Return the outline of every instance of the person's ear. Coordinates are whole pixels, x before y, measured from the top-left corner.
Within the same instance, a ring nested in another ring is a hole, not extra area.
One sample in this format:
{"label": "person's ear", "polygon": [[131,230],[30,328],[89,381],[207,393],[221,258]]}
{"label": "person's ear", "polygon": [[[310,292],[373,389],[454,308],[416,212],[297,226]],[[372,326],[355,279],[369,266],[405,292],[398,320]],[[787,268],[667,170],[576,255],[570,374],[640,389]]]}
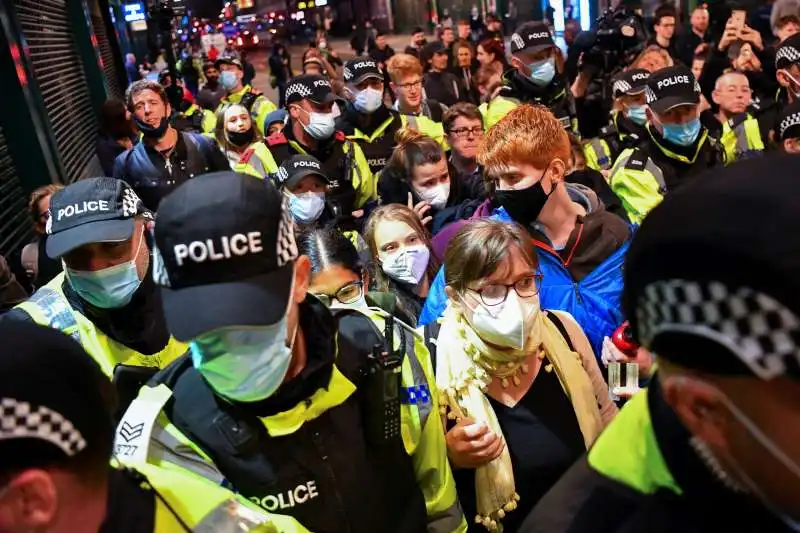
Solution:
{"label": "person's ear", "polygon": [[554,187],[561,181],[563,181],[566,171],[567,167],[565,163],[560,159],[555,159],[551,161],[549,168],[550,180]]}
{"label": "person's ear", "polygon": [[451,305],[457,309],[462,310],[462,300],[458,296],[457,292],[452,286],[448,285],[445,288],[445,293],[449,300]]}
{"label": "person's ear", "polygon": [[389,82],[390,87],[392,91],[392,92],[396,94],[398,91],[398,86],[393,82]]}
{"label": "person's ear", "polygon": [[712,93],[712,99],[714,103],[718,105],[720,104],[719,99],[718,91],[715,89]]}
{"label": "person's ear", "polygon": [[306,255],[301,255],[296,259],[294,267],[294,285],[292,291],[292,296],[293,302],[299,304],[305,300],[310,285],[311,273],[311,264],[309,259]]}
{"label": "person's ear", "polygon": [[721,397],[722,393],[715,387],[698,379],[685,376],[668,376],[662,380],[663,395],[666,401],[673,409],[689,432],[717,450],[728,450],[727,439],[729,420],[728,411]]}
{"label": "person's ear", "polygon": [[518,58],[514,56],[511,57],[511,65],[519,70],[523,71],[527,70],[527,65],[526,65]]}
{"label": "person's ear", "polygon": [[776,73],[776,78],[779,84],[783,87],[790,87],[791,81],[784,70],[778,70]]}
{"label": "person's ear", "polygon": [[58,508],[58,499],[56,486],[51,476],[45,470],[27,470],[15,478],[8,486],[8,493],[0,504],[1,509],[11,515],[11,523],[18,524],[21,530],[37,531],[49,529],[54,521]]}

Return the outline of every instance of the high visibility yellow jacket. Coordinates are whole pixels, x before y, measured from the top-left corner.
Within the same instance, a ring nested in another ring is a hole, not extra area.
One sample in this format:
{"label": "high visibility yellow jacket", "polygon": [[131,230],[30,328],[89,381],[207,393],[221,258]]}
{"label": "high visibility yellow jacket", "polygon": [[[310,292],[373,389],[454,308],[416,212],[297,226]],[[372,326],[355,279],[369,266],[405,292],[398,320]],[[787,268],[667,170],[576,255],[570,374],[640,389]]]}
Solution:
{"label": "high visibility yellow jacket", "polygon": [[720,140],[726,155],[726,164],[753,156],[759,155],[764,152],[765,148],[762,138],[760,127],[757,119],[747,113],[743,113],[738,116],[734,117],[727,121],[722,126],[722,133]]}
{"label": "high visibility yellow jacket", "polygon": [[521,104],[515,99],[502,96],[497,96],[490,101],[482,103],[479,108],[483,117],[484,127],[487,131],[507,114]]}
{"label": "high visibility yellow jacket", "polygon": [[[216,127],[216,116],[212,111],[201,108],[195,104],[191,104],[191,106],[179,114],[186,119],[198,122],[200,132],[206,134],[213,134]],[[198,118],[194,118],[197,114]]]}
{"label": "high visibility yellow jacket", "polygon": [[91,320],[73,308],[62,291],[66,279],[63,271],[47,284],[39,289],[26,301],[14,307],[25,312],[38,324],[57,329],[71,336],[83,346],[99,365],[105,374],[111,377],[117,364],[143,367],[164,368],[187,350],[188,346],[171,337],[165,347],[159,352],[152,354],[143,354],[110,338],[93,324]]}
{"label": "high visibility yellow jacket", "polygon": [[273,157],[265,143],[261,141],[256,141],[249,146],[243,153],[239,161],[233,168],[236,172],[247,174],[262,179],[268,179],[278,170]]}
{"label": "high visibility yellow jacket", "polygon": [[[401,368],[401,429],[402,448],[413,463],[413,474],[424,498],[428,532],[466,532],[466,523],[458,503],[454,480],[449,466],[432,365],[423,339],[409,327],[396,323],[394,347],[413,346],[414,353],[406,352]],[[163,382],[157,386],[149,386],[142,389],[139,397],[131,405],[118,428],[115,443],[116,454],[131,464],[146,462],[168,469],[189,470],[216,483],[229,483],[211,456],[177,428],[163,409],[174,393]],[[270,440],[280,441],[281,437],[293,438],[311,432],[309,439],[317,439],[337,408],[348,410],[357,387],[339,368],[339,363],[335,363],[328,381],[307,399],[286,411],[259,419]],[[309,474],[304,473],[296,481],[299,485],[293,489],[266,495],[244,495],[267,510],[285,509],[288,514],[303,512],[301,507],[316,498],[330,499],[332,495],[318,493],[317,481],[308,479]],[[363,313],[383,332],[385,312],[371,308]],[[322,440],[316,445],[308,440],[308,445],[319,452],[321,445],[327,454],[348,453],[347,444],[340,450],[326,448]],[[141,438],[134,443],[129,439],[131,428],[140,428]],[[362,437],[355,437],[351,445],[361,447]],[[348,486],[336,487],[345,493],[358,488]],[[386,502],[387,505],[402,505],[406,502]],[[280,442],[270,447],[280,448]]]}
{"label": "high visibility yellow jacket", "polygon": [[242,104],[249,110],[253,121],[257,129],[262,136],[265,136],[264,123],[267,115],[276,109],[275,104],[262,94],[257,94],[250,85],[245,85],[241,90],[227,95],[223,97],[217,110],[218,112],[221,107],[233,103]]}
{"label": "high visibility yellow jacket", "polygon": [[[186,533],[188,528],[194,532],[235,531],[245,533],[278,533],[282,532],[303,533],[307,531],[291,517],[269,513],[236,496],[229,490],[214,484],[205,479],[185,471],[169,470],[145,463],[129,465],[113,460],[111,465],[120,471],[121,475],[130,476],[132,483],[138,483],[140,491],[153,491],[155,506],[153,520],[153,533]],[[116,526],[113,513],[106,518],[106,527]],[[121,530],[127,525],[119,524]]]}

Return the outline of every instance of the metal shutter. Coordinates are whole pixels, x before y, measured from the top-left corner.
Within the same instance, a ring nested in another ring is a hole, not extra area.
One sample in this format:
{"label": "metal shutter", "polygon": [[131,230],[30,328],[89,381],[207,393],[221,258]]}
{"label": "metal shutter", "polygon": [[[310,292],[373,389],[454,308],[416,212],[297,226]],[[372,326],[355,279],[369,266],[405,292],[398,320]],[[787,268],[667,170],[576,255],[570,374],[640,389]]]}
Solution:
{"label": "metal shutter", "polygon": [[104,74],[106,79],[106,85],[108,92],[110,98],[122,98],[122,91],[119,85],[116,66],[105,23],[100,14],[93,11],[92,16],[92,24],[96,37]]}
{"label": "metal shutter", "polygon": [[32,225],[27,216],[27,196],[23,189],[17,174],[8,148],[6,138],[1,125],[0,128],[0,254],[7,257],[29,242],[32,236]]}
{"label": "metal shutter", "polygon": [[95,154],[95,143],[98,127],[97,120],[90,101],[89,91],[80,57],[73,37],[68,18],[66,0],[13,0],[28,50],[33,72],[40,89],[53,131],[54,137],[67,178],[72,181],[81,177],[87,165]]}

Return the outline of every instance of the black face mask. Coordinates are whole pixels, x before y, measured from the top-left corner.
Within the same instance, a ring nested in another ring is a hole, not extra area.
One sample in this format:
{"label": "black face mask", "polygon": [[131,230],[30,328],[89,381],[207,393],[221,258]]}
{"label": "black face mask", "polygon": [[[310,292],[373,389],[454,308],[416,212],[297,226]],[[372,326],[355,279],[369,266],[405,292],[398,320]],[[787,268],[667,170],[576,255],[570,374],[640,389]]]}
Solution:
{"label": "black face mask", "polygon": [[134,116],[134,123],[145,139],[157,140],[162,138],[166,132],[169,125],[169,121],[167,117],[163,117],[157,127],[153,127],[141,121]]}
{"label": "black face mask", "polygon": [[227,132],[229,141],[235,146],[240,147],[248,146],[251,142],[252,143],[255,137],[255,130],[252,126],[251,128],[243,132],[235,132],[229,131]]}
{"label": "black face mask", "polygon": [[513,220],[527,227],[537,219],[555,188],[555,185],[549,194],[544,191],[541,178],[538,182],[525,189],[517,190],[499,190],[495,191],[495,200],[506,210]]}
{"label": "black face mask", "polygon": [[219,83],[219,78],[217,77],[207,77],[207,84],[211,87],[216,87]]}

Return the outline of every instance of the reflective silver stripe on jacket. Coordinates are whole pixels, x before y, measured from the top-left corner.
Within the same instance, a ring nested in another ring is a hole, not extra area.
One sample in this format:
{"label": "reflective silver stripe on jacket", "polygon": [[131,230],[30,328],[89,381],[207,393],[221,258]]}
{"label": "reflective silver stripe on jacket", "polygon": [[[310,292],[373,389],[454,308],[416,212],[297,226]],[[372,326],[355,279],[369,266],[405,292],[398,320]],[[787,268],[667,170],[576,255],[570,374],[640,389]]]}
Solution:
{"label": "reflective silver stripe on jacket", "polygon": [[207,461],[189,446],[180,441],[169,431],[156,423],[153,428],[148,455],[148,462],[158,465],[162,461],[175,465],[194,473],[219,485],[226,481],[224,475],[211,463]]}
{"label": "reflective silver stripe on jacket", "polygon": [[667,193],[667,189],[662,170],[656,165],[650,157],[648,157],[646,163],[644,171],[653,176],[659,186],[658,192],[663,196]]}
{"label": "reflective silver stripe on jacket", "polygon": [[427,533],[451,533],[458,530],[464,518],[463,511],[460,506],[458,498],[457,497],[451,506],[444,510],[428,515],[427,529]]}
{"label": "reflective silver stripe on jacket", "polygon": [[748,140],[746,128],[747,120],[740,122],[733,131],[735,136],[735,155],[745,154],[751,150]]}
{"label": "reflective silver stripe on jacket", "polygon": [[35,292],[26,303],[36,306],[45,318],[47,327],[71,334],[74,340],[80,342],[80,333],[77,327],[77,322],[72,309],[63,295],[45,285]]}
{"label": "reflective silver stripe on jacket", "polygon": [[401,331],[405,339],[405,343],[406,353],[412,373],[414,385],[403,388],[403,394],[402,403],[416,406],[418,410],[420,419],[420,427],[424,428],[428,418],[432,410],[433,403],[429,384],[421,364],[416,354],[416,348],[415,344],[416,336],[414,330],[402,328]]}

